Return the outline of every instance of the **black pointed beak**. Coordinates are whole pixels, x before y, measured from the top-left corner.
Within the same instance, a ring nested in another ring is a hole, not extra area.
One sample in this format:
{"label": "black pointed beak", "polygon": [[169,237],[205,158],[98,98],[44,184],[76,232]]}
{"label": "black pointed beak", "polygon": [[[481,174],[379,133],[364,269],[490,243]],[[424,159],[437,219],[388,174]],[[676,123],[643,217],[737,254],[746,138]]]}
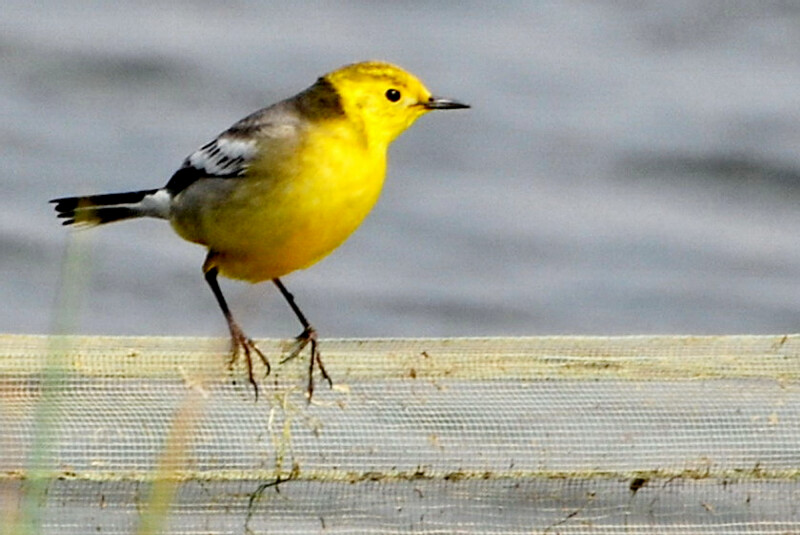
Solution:
{"label": "black pointed beak", "polygon": [[430,110],[438,110],[461,109],[467,109],[471,106],[451,99],[436,97],[431,96],[428,101],[423,103],[424,107]]}

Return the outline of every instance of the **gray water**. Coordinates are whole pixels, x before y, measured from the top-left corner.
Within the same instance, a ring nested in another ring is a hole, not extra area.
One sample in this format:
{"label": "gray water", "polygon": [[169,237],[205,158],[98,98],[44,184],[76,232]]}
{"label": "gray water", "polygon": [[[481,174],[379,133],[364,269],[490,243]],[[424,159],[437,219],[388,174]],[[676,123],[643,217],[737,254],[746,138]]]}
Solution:
{"label": "gray water", "polygon": [[[418,74],[435,93],[470,102],[473,110],[427,115],[393,145],[384,196],[361,229],[326,261],[284,280],[324,337],[664,333],[780,333],[800,330],[800,67],[800,2],[625,1],[452,3],[101,2],[4,0],[0,16],[0,165],[3,187],[0,199],[0,332],[47,333],[52,327],[68,231],[60,227],[46,200],[59,196],[161,187],[186,155],[245,114],[306,87],[321,74],[346,63],[375,57],[395,62]],[[165,222],[141,220],[78,233],[89,265],[80,308],[70,312],[78,333],[225,336],[225,325],[200,272],[204,250],[177,238]],[[252,336],[291,336],[299,326],[272,286],[222,282],[235,312]]]}

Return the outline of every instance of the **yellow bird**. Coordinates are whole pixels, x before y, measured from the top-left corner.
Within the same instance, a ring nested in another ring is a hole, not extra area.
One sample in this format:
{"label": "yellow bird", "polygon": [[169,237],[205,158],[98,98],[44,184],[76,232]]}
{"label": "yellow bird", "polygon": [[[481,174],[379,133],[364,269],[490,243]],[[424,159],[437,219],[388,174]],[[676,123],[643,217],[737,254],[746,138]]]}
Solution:
{"label": "yellow bird", "polygon": [[245,355],[249,380],[258,398],[251,353],[258,355],[269,374],[270,362],[235,321],[218,284],[217,275],[256,283],[272,279],[304,327],[285,360],[295,357],[310,343],[308,398],[313,394],[313,374],[315,362],[330,385],[332,381],[323,366],[317,344],[317,334],[279,277],[314,264],[338,247],[362,222],[379,198],[386,171],[388,146],[419,117],[432,110],[469,108],[465,103],[434,97],[414,75],[386,62],[371,61],[348,65],[322,76],[312,86],[294,96],[249,115],[188,156],[163,188],[129,192],[52,199],[63,224],[96,225],[139,217],[165,218],[183,239],[206,246],[208,253],[202,269],[227,322],[232,339],[231,364],[241,350]]}

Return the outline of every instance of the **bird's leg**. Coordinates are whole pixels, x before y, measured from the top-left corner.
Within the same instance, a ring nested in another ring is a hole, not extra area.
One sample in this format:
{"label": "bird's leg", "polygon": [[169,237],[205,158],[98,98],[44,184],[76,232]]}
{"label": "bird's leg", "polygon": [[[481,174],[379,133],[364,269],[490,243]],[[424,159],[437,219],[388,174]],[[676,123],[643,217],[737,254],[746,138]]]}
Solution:
{"label": "bird's leg", "polygon": [[[231,368],[235,362],[240,348],[244,353],[247,367],[249,383],[254,387],[256,402],[258,398],[258,387],[254,375],[251,353],[255,353],[259,357],[266,369],[265,375],[269,375],[271,368],[268,359],[249,337],[247,337],[236,321],[235,321],[223,295],[217,280],[218,270],[215,266],[206,269],[204,264],[205,278],[218,302],[228,325],[231,336],[231,358],[229,364]],[[209,265],[210,254],[208,258],[205,263]]]}
{"label": "bird's leg", "polygon": [[317,337],[317,333],[313,326],[310,324],[294,300],[294,296],[290,293],[279,279],[275,278],[273,281],[280,291],[297,317],[304,329],[296,338],[294,343],[291,348],[288,356],[281,361],[282,363],[296,357],[310,343],[311,351],[309,366],[307,391],[309,402],[312,396],[314,388],[313,377],[314,365],[316,364],[320,371],[324,379],[328,382],[329,386],[333,386],[332,380],[324,367],[318,347]]}

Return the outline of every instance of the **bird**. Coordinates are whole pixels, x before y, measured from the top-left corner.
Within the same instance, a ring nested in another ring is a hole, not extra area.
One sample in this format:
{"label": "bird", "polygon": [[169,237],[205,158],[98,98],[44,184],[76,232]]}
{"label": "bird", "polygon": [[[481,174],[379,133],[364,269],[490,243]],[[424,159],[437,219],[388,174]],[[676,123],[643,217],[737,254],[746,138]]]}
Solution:
{"label": "bird", "polygon": [[416,76],[398,66],[384,61],[366,61],[346,65],[321,76],[307,89],[244,117],[189,155],[162,188],[83,196],[62,197],[50,200],[64,225],[91,226],[144,217],[167,219],[178,236],[208,249],[201,269],[224,317],[231,337],[230,367],[243,352],[249,380],[258,401],[258,385],[254,373],[253,357],[260,359],[268,376],[271,369],[269,360],[234,318],[219,285],[218,276],[255,283],[271,280],[297,317],[303,329],[295,338],[282,362],[296,357],[309,345],[310,351],[306,397],[311,400],[315,364],[330,386],[334,385],[321,360],[317,333],[281,280],[287,274],[313,265],[337,248],[358,228],[378,200],[386,175],[388,145],[423,115],[434,110],[466,109],[470,106],[456,100],[434,96]]}

